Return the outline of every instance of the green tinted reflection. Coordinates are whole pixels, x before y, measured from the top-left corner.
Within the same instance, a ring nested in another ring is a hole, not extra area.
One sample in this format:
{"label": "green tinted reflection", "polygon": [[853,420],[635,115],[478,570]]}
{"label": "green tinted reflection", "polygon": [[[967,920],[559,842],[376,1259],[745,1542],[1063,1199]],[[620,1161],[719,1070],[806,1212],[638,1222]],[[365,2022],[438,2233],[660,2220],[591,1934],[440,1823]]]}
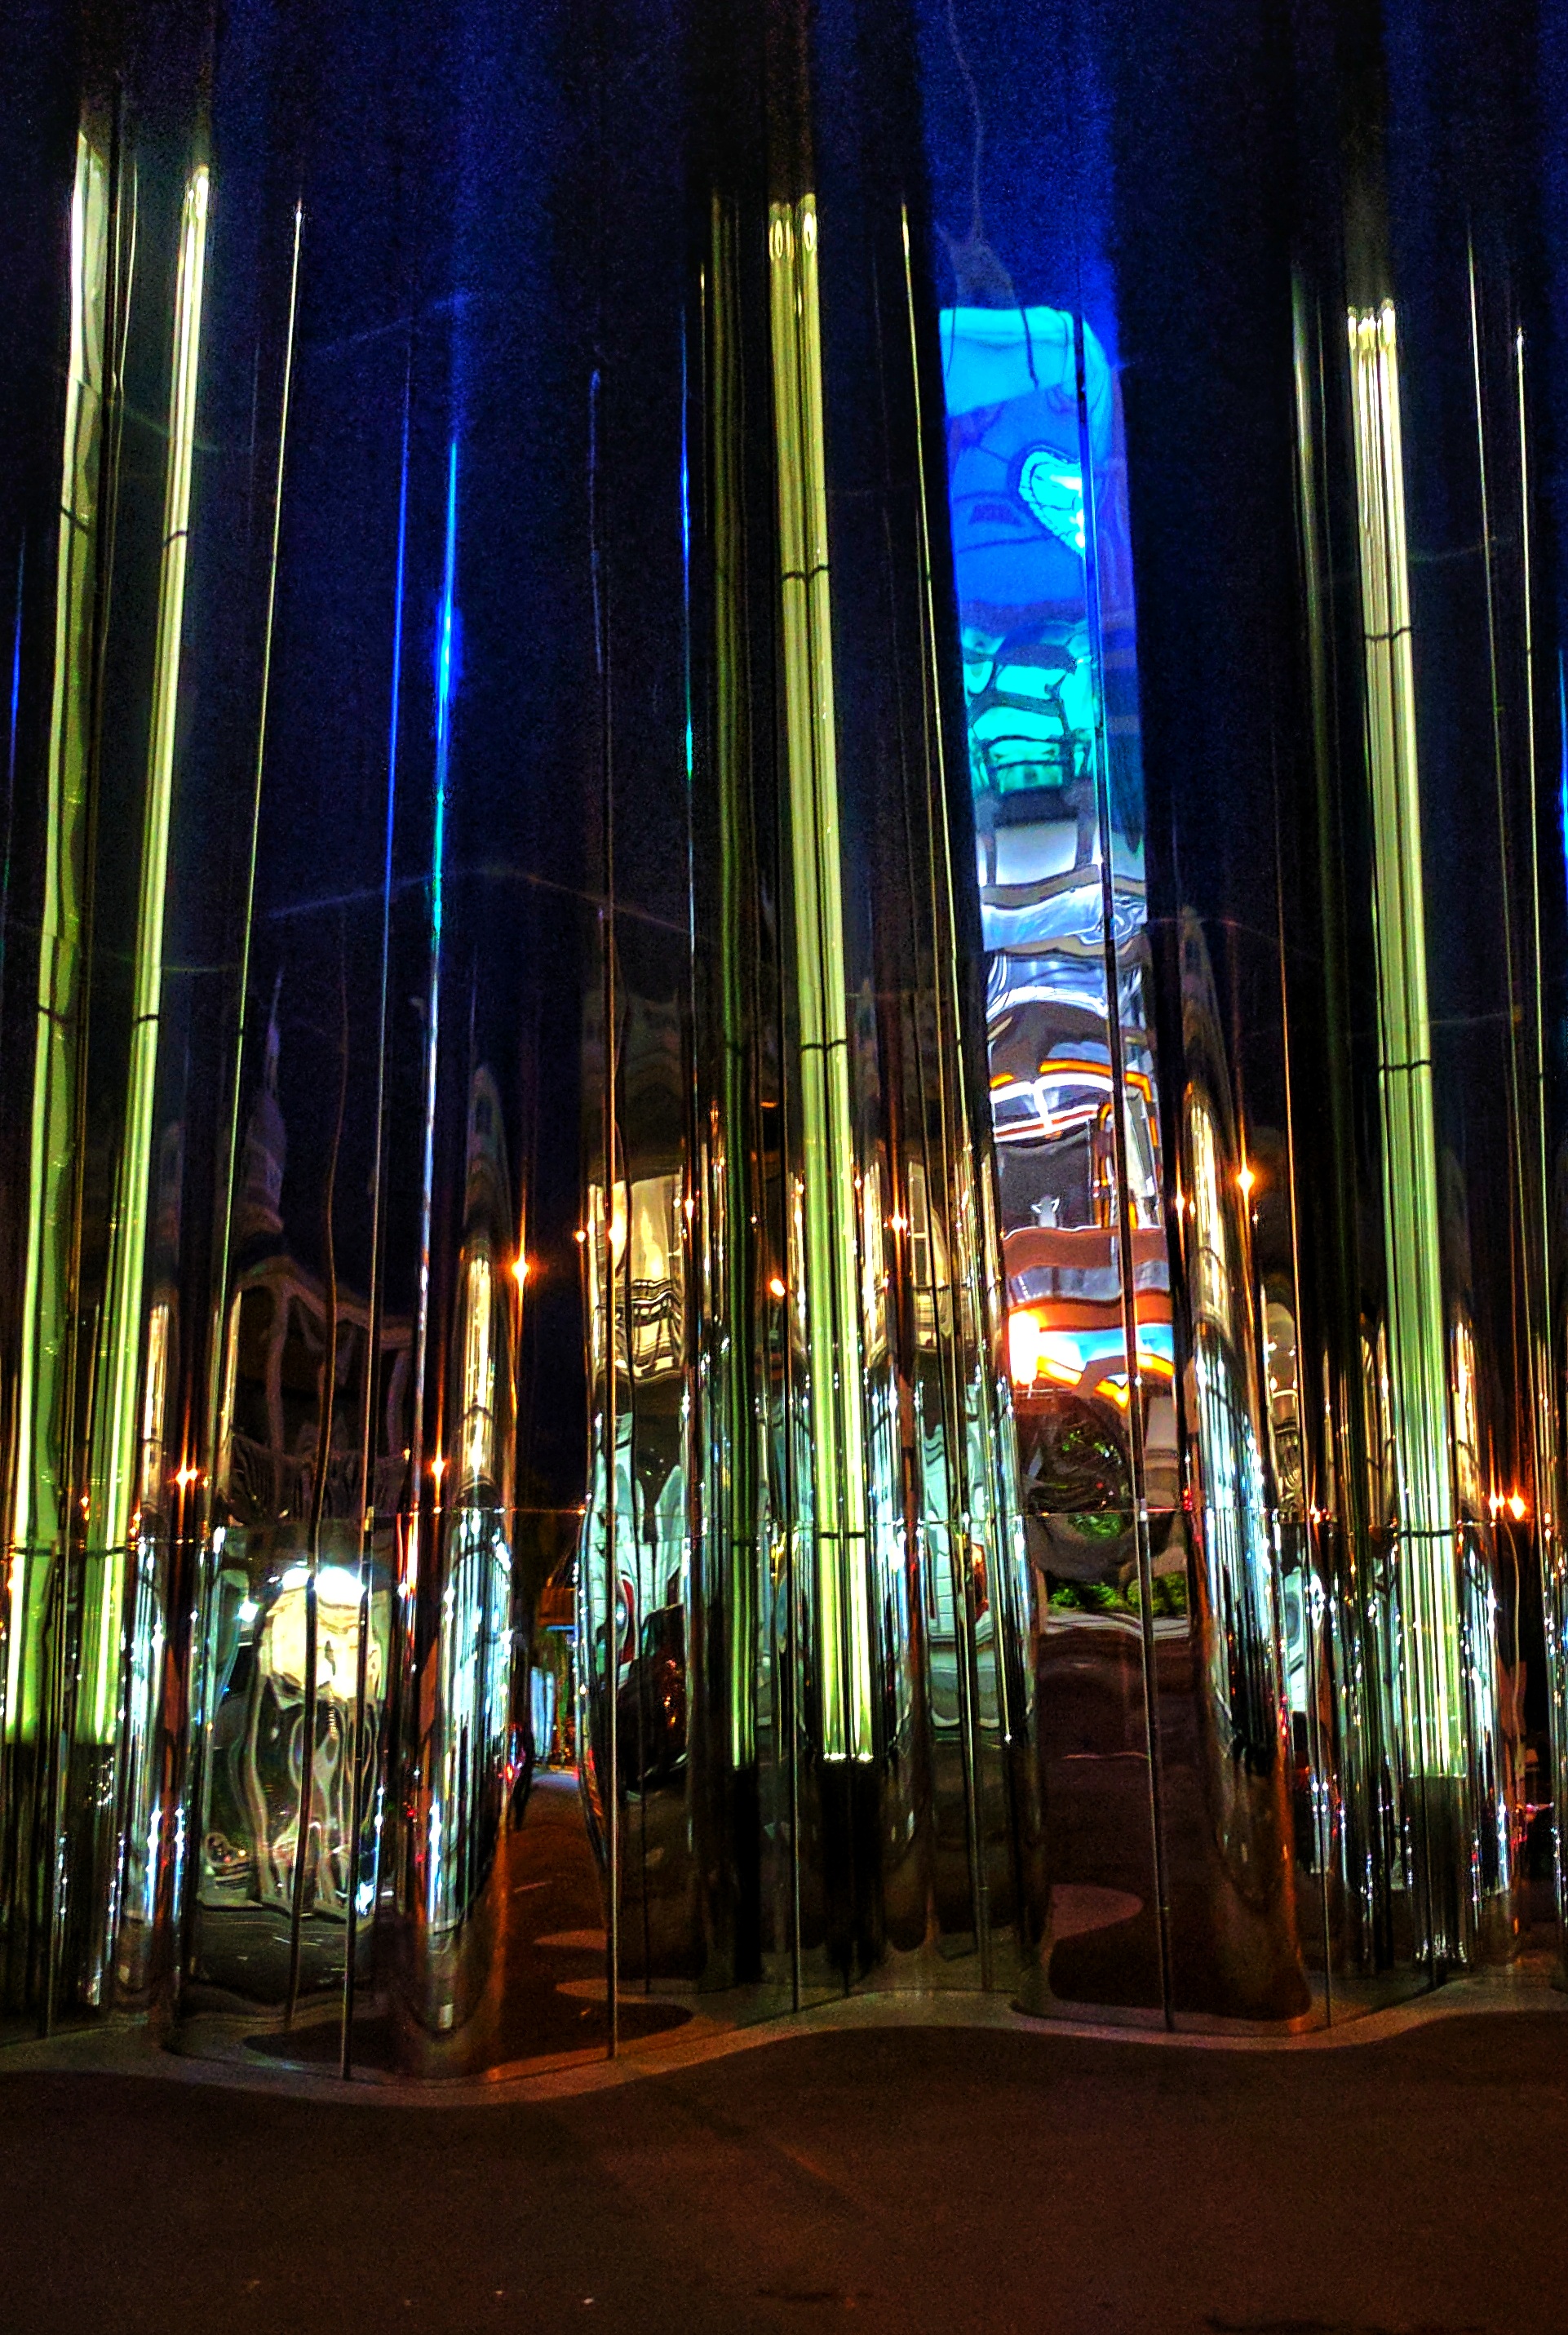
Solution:
{"label": "green tinted reflection", "polygon": [[818,1574],[823,1744],[828,1759],[870,1759],[872,1747],[861,1335],[857,1301],[857,1175],[850,1100],[829,584],[815,198],[770,208],[769,239],[775,425],[778,459],[783,643],[803,1139],[801,1280],[808,1361],[812,1454],[812,1527]]}
{"label": "green tinted reflection", "polygon": [[1400,1532],[1407,1747],[1412,1774],[1460,1775],[1464,1770],[1452,1489],[1418,771],[1395,310],[1387,301],[1379,310],[1350,317],[1367,692],[1367,732],[1373,809],[1383,1196],[1389,1313],[1388,1371],[1396,1514]]}
{"label": "green tinted reflection", "polygon": [[9,1739],[35,1736],[40,1707],[40,1643],[52,1555],[59,1548],[64,1526],[68,1384],[71,1366],[72,1248],[82,946],[82,893],[92,677],[108,277],[111,219],[110,178],[106,157],[84,130],[78,140],[71,228],[71,345],[65,399],[53,681],[48,757],[43,925],[38,976],[38,1032],[33,1089],[22,1332],[15,1442],[19,1456],[11,1526],[12,1558],[5,1728]]}

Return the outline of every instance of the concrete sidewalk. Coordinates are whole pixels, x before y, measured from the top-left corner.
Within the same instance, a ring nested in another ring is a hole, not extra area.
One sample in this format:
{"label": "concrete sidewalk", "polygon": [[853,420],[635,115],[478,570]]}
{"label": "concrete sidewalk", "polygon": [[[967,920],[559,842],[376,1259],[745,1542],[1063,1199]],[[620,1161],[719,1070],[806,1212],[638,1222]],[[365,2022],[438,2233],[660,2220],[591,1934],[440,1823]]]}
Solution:
{"label": "concrete sidewalk", "polygon": [[1556,2002],[1499,2015],[1447,2015],[1351,2049],[1242,2051],[961,2025],[817,2027],[660,2075],[564,2097],[434,2108],[276,2086],[244,2089],[140,2074],[66,2071],[0,2057],[0,2326],[7,2335],[93,2329],[110,2335],[247,2335],[256,2330],[460,2335],[585,2326],[651,2335],[852,2327],[946,2335],[1214,2330],[1223,2335],[1562,2335],[1568,2327],[1568,2020]]}

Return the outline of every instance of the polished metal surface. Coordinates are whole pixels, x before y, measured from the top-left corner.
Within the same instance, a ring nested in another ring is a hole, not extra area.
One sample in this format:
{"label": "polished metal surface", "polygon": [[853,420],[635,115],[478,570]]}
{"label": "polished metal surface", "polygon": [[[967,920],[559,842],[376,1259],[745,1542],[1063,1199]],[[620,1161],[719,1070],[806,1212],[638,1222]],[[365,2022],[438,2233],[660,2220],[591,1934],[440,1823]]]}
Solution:
{"label": "polished metal surface", "polygon": [[1248,0],[940,0],[325,7],[244,0],[222,12],[40,8],[6,110],[0,531],[10,674],[0,926],[0,2017],[21,2031],[119,2011],[154,2018],[180,2046],[455,2075],[623,2047],[718,1995],[744,2016],[862,1987],[1001,1989],[1032,2011],[1302,2023],[1541,1942],[1568,1818],[1568,1570],[1563,1519],[1564,848],[1561,811],[1565,250],[1553,27],[1500,47],[1397,1],[1282,15]]}

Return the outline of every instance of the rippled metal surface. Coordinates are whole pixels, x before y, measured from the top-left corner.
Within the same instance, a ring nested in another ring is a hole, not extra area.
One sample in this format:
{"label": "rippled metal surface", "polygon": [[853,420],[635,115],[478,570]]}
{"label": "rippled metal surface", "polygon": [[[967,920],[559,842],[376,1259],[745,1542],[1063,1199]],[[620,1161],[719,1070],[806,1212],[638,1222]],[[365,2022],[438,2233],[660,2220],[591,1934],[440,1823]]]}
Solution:
{"label": "rippled metal surface", "polygon": [[185,2045],[450,2074],[601,2049],[679,2022],[703,1991],[748,2014],[853,1986],[975,1986],[1137,2018],[1302,2020],[1517,1948],[1568,1821],[1568,1583],[1561,1532],[1562,969],[1560,208],[1550,107],[1525,140],[1499,128],[1563,69],[1553,29],[1490,50],[1389,5],[1293,21],[1275,57],[1244,1],[720,5],[326,9],[311,28],[249,0],[221,16],[41,9],[8,105],[0,525],[10,674],[0,941],[0,1407],[7,1556],[0,1694],[0,2001],[17,2025],[147,2011]]}

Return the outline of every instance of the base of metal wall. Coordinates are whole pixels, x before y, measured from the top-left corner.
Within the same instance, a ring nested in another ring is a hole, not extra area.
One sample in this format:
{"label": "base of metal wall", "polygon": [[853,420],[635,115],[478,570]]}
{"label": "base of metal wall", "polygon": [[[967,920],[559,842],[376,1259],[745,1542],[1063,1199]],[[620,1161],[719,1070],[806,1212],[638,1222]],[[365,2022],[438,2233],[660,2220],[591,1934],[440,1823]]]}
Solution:
{"label": "base of metal wall", "polygon": [[41,2039],[16,2040],[0,2051],[0,2073],[43,2069],[153,2078],[367,2105],[476,2106],[561,2098],[642,2078],[680,2072],[740,2051],[816,2034],[876,2028],[965,2028],[1041,2039],[1061,2036],[1187,2050],[1292,2052],[1345,2049],[1388,2040],[1439,2020],[1519,2012],[1568,2017],[1568,1985],[1555,1953],[1531,1951],[1505,1969],[1476,1971],[1400,2000],[1337,1994],[1331,2024],[1320,1996],[1306,2020],[1285,2027],[1186,2019],[1167,2031],[1152,2013],[1130,2011],[1040,2018],[1021,2013],[1002,1996],[959,1989],[868,1991],[821,2001],[791,2011],[769,1990],[740,1990],[712,1997],[667,1991],[634,1999],[666,2022],[655,2031],[624,2035],[618,2058],[565,2050],[481,2077],[434,2081],[399,2077],[362,2062],[346,2086],[336,2075],[336,2029],[330,2051],[315,2047],[314,2027],[298,2027],[291,2038],[257,2033],[253,2023],[208,2016],[184,2025],[176,2048],[169,2048],[149,2022],[114,2019]]}

